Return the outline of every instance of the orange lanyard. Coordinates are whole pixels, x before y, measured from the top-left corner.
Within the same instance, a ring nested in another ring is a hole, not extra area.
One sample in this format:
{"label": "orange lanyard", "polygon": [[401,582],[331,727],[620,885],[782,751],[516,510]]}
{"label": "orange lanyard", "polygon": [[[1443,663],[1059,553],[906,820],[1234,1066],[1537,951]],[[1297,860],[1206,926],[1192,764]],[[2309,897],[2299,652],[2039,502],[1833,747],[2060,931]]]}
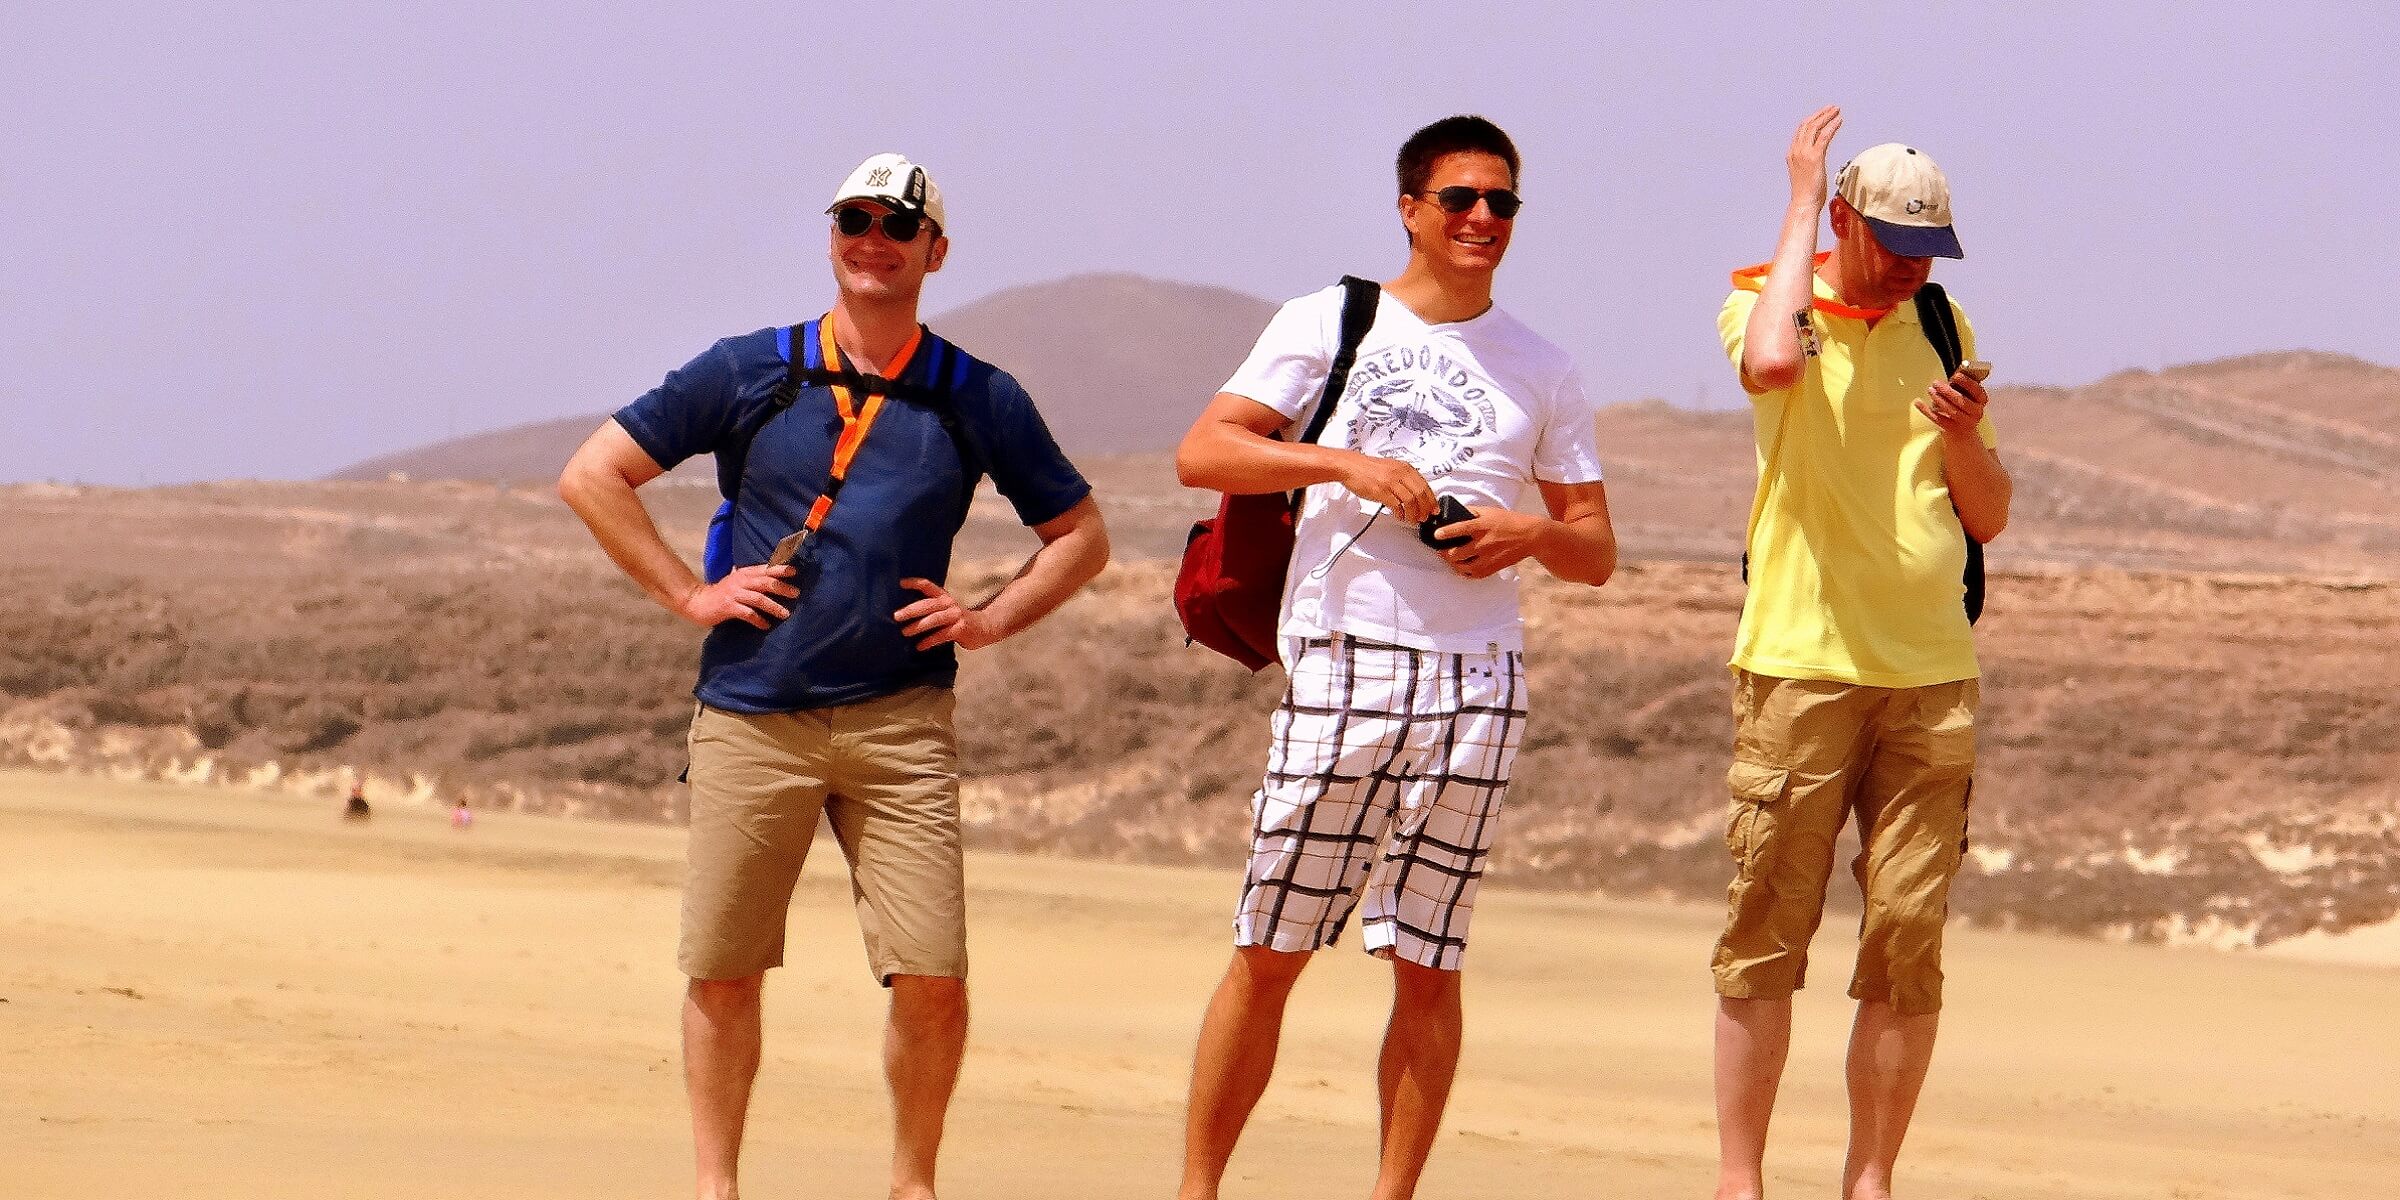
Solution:
{"label": "orange lanyard", "polygon": [[[1814,295],[1814,281],[1812,277],[1811,288],[1811,306],[1813,310],[1833,316],[1876,322],[1893,311],[1895,307],[1865,308],[1846,304]],[[1735,270],[1731,276],[1732,284],[1736,289],[1763,293],[1764,279],[1772,264],[1762,264]],[[1831,257],[1831,250],[1817,254],[1813,265],[1820,266]]]}
{"label": "orange lanyard", "polygon": [[[837,491],[884,402],[884,393],[871,391],[863,407],[855,406],[849,387],[838,383],[830,385],[843,426],[833,454],[831,481],[809,509],[804,528],[812,534],[820,528],[830,510]],[[828,369],[839,374],[843,368],[835,337],[833,314],[829,312],[819,323],[821,358]],[[915,354],[924,334],[920,324],[881,373],[885,379],[897,380]]]}

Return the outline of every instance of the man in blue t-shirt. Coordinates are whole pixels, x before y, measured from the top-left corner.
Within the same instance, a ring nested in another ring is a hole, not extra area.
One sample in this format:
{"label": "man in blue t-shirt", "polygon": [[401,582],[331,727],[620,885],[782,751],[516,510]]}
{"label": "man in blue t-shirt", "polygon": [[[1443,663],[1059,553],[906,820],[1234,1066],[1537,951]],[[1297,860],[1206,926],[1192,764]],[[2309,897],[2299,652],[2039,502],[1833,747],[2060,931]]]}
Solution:
{"label": "man in blue t-shirt", "polygon": [[[931,1200],[941,1130],[963,1051],[966,1026],[964,899],[952,693],[957,648],[982,649],[1032,625],[1099,573],[1108,558],[1108,536],[1089,486],[1063,455],[1017,381],[925,330],[916,317],[924,276],[941,267],[948,247],[943,201],[924,169],[893,153],[865,161],[835,194],[830,255],[839,299],[818,321],[722,339],[602,425],[566,465],[559,489],[612,559],[663,607],[707,630],[690,741],[691,826],[679,965],[690,979],[682,1025],[701,1196],[735,1195],[743,1120],[760,1055],[763,973],[782,962],[786,907],[822,814],[850,860],[857,912],[875,977],[892,991],[886,1063],[896,1112],[892,1197]],[[714,453],[729,506],[713,539],[738,566],[705,583],[663,540],[635,490],[692,455]],[[967,605],[944,589],[953,538],[985,473],[1044,544],[1019,573],[983,603]]]}

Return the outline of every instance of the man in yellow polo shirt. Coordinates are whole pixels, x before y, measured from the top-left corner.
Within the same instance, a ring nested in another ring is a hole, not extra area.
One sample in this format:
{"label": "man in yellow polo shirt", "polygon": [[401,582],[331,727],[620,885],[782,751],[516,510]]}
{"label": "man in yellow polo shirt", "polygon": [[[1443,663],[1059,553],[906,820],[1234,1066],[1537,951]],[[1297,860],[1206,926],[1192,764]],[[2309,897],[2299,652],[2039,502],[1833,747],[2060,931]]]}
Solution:
{"label": "man in yellow polo shirt", "polygon": [[[1994,452],[1982,383],[1965,370],[1949,376],[1912,303],[1936,257],[1963,257],[1951,223],[1947,181],[1927,155],[1894,142],[1867,149],[1843,168],[1829,207],[1824,162],[1842,115],[1830,105],[1801,123],[1787,156],[1791,193],[1773,260],[1741,274],[1719,317],[1720,335],[1754,405],[1760,476],[1749,536],[1749,590],[1732,663],[1737,727],[1727,842],[1739,866],[1712,966],[1720,999],[1715,1038],[1721,1200],[1760,1197],[1766,1133],[1789,1044],[1793,992],[1801,985],[1843,824],[1855,813],[1863,850],[1852,865],[1866,904],[1850,993],[1859,1003],[1847,1068],[1852,1125],[1842,1193],[1846,1200],[1889,1200],[1894,1164],[1932,1055],[1941,997],[1940,951],[1950,884],[1963,854],[1979,676],[1962,584],[1968,538],[1987,543],[2005,526],[2012,485]],[[1820,209],[1829,208],[1835,248],[1816,253]],[[1962,314],[1955,319],[1966,358],[1974,357],[1973,334]]]}

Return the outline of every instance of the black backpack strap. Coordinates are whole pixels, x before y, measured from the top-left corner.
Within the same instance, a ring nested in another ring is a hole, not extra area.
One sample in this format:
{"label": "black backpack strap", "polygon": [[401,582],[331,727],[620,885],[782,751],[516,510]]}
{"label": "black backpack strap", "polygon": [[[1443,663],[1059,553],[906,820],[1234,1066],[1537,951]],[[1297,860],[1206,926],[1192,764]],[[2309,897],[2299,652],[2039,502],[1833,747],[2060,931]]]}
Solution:
{"label": "black backpack strap", "polygon": [[[1915,302],[1918,315],[1927,337],[1940,357],[1946,378],[1956,373],[1964,361],[1964,351],[1953,309],[1944,290],[1939,284],[1928,282],[1917,291]],[[1971,625],[1978,621],[1984,604],[1985,592],[1984,556],[1981,543],[1969,535],[1965,538],[1967,559],[1963,578],[1965,610]]]}
{"label": "black backpack strap", "polygon": [[1319,404],[1301,440],[1307,443],[1318,442],[1345,387],[1359,348],[1373,324],[1380,297],[1380,287],[1375,282],[1345,275],[1340,282],[1344,292],[1337,347]]}
{"label": "black backpack strap", "polygon": [[970,365],[967,353],[928,330],[933,347],[926,374],[936,382],[931,386],[894,384],[890,381],[875,380],[888,395],[920,403],[937,417],[960,459],[965,490],[961,505],[970,505],[978,477],[989,473],[989,458],[981,452],[981,443],[955,400],[968,378]]}
{"label": "black backpack strap", "polygon": [[1956,323],[1954,311],[1943,288],[1938,283],[1926,282],[1916,293],[1915,304],[1918,315],[1927,337],[1940,356],[1946,376],[1955,374],[1964,361],[1963,345]]}
{"label": "black backpack strap", "polygon": [[738,499],[749,449],[757,434],[771,421],[794,403],[810,369],[803,364],[805,323],[793,325],[783,332],[787,350],[784,374],[766,403],[716,450],[721,496],[730,504]]}
{"label": "black backpack strap", "polygon": [[[879,394],[929,405],[946,398],[941,390],[921,384],[911,383],[858,372],[848,368],[835,370],[821,367],[787,368],[786,386],[795,396],[799,388],[810,386],[843,386],[858,395]],[[789,405],[790,399],[783,399],[780,404]]]}
{"label": "black backpack strap", "polygon": [[[1347,385],[1347,381],[1364,338],[1373,326],[1380,298],[1380,286],[1372,281],[1346,275],[1340,280],[1344,291],[1337,346],[1320,400],[1300,441],[1313,444],[1318,441]],[[1302,488],[1291,493],[1291,502],[1296,511],[1307,489]]]}
{"label": "black backpack strap", "polygon": [[[847,368],[836,370],[820,365],[808,365],[804,323],[784,331],[788,348],[783,377],[762,407],[718,449],[720,492],[728,502],[737,499],[750,445],[765,426],[794,404],[803,388],[841,385],[860,395],[878,394],[913,402],[930,410],[942,424],[970,477],[983,471],[985,462],[950,393],[965,378],[965,354],[937,337],[931,373],[939,382],[933,386],[888,379]],[[958,369],[944,370],[951,363]]]}

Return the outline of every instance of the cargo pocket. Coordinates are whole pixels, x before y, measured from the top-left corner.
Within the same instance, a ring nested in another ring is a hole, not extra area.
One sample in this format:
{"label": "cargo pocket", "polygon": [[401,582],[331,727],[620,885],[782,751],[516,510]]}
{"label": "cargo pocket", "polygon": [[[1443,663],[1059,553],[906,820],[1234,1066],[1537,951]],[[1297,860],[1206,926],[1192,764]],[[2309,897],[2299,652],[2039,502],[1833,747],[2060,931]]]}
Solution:
{"label": "cargo pocket", "polygon": [[1737,758],[1729,770],[1727,779],[1731,798],[1727,830],[1727,848],[1746,876],[1770,839],[1781,814],[1782,802],[1787,790],[1790,772],[1784,768]]}

